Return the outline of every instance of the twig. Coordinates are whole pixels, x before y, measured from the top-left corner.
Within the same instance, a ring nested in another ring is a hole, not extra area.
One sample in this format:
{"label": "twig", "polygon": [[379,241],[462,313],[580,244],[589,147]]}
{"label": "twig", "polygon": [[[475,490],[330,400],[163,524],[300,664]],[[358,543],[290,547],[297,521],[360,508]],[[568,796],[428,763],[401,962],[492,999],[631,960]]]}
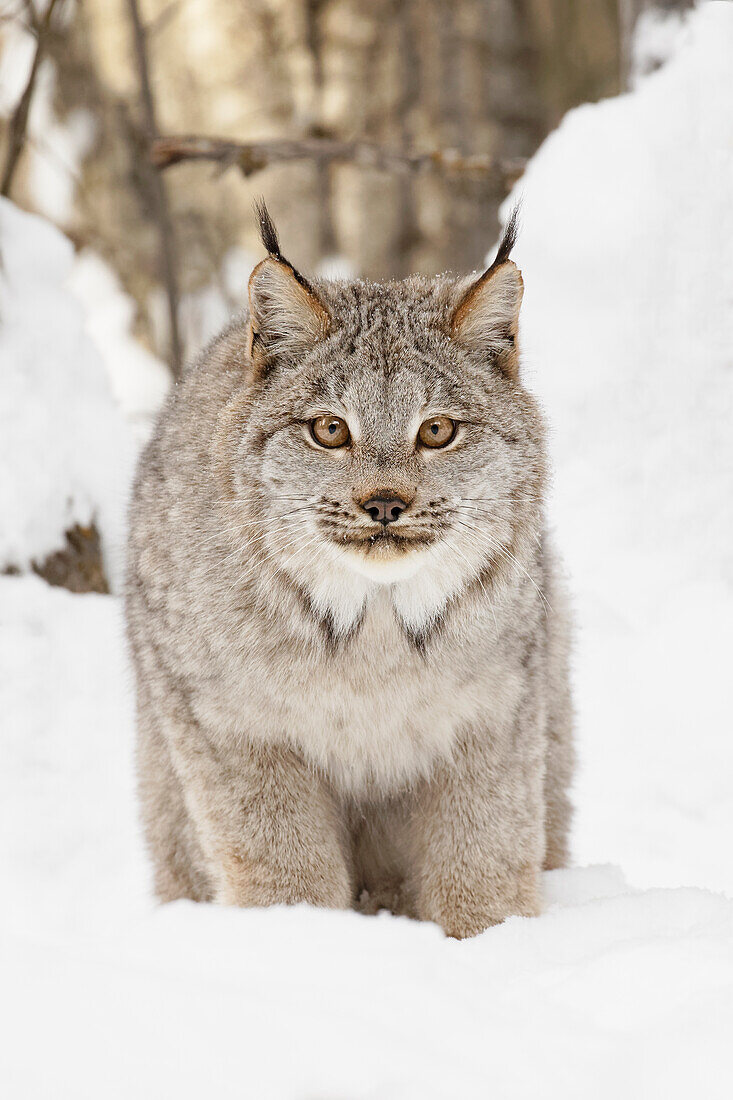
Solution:
{"label": "twig", "polygon": [[521,175],[526,165],[525,158],[499,159],[486,154],[465,155],[453,149],[417,152],[391,150],[373,143],[356,141],[350,142],[321,138],[297,140],[279,140],[243,143],[198,136],[173,136],[156,139],[151,146],[151,160],[156,167],[164,169],[185,161],[197,160],[217,163],[223,170],[236,166],[246,178],[273,164],[308,159],[323,164],[342,162],[377,171],[403,173],[437,171],[450,175],[469,174],[498,178],[505,186],[513,184]]}
{"label": "twig", "polygon": [[[158,228],[160,244],[162,275],[165,287],[169,313],[171,370],[176,378],[180,375],[182,357],[178,313],[179,299],[176,246],[167,192],[160,174],[151,168],[148,173],[154,215]],[[159,134],[151,82],[145,30],[141,18],[137,0],[127,0],[133,35],[139,82],[145,141],[149,148],[155,143]]]}
{"label": "twig", "polygon": [[10,121],[9,127],[8,148],[5,165],[0,183],[0,194],[5,197],[9,196],[16,168],[25,144],[29,112],[39,68],[45,51],[49,35],[51,19],[58,0],[50,0],[43,19],[37,26],[30,28],[36,32],[36,48],[25,88]]}

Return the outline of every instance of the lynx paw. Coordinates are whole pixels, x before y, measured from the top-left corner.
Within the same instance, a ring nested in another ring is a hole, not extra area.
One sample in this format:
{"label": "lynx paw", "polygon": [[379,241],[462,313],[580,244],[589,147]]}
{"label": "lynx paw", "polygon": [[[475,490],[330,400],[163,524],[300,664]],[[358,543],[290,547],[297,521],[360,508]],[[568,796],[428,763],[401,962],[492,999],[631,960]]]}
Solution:
{"label": "lynx paw", "polygon": [[439,923],[448,937],[462,939],[474,936],[512,916],[537,916],[541,911],[538,869],[532,866],[510,874],[489,876],[477,884],[453,879],[423,891],[419,906],[419,918]]}

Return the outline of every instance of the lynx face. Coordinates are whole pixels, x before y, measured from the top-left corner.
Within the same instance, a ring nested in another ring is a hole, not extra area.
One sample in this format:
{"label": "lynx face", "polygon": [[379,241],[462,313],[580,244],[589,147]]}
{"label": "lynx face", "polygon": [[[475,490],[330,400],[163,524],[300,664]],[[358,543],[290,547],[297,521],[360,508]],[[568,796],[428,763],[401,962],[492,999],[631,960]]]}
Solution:
{"label": "lynx face", "polygon": [[480,279],[414,278],[391,284],[306,282],[276,251],[254,270],[250,284],[252,382],[230,480],[258,518],[260,545],[314,593],[352,586],[357,601],[362,598],[365,582],[390,585],[422,575],[447,597],[493,565],[511,558],[519,529],[537,525],[544,469],[542,428],[537,408],[517,380],[516,328],[522,288],[519,272],[501,251],[493,267]]}

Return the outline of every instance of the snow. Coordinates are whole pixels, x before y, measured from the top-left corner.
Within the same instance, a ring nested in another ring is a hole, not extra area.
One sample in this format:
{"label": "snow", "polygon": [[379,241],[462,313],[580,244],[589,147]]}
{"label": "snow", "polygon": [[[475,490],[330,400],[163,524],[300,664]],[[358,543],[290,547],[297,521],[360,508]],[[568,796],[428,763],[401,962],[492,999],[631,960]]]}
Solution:
{"label": "snow", "polygon": [[579,624],[576,659],[582,766],[577,787],[576,857],[620,863],[634,883],[648,885],[692,884],[733,891],[733,865],[727,849],[733,830],[733,747],[729,666],[733,647],[733,219],[733,6],[714,2],[697,10],[680,37],[678,54],[630,95],[572,111],[539,151],[519,187],[523,196],[522,227],[515,255],[526,282],[522,332],[531,380],[549,413],[556,469],[553,516],[576,598]]}
{"label": "snow", "polygon": [[94,345],[105,366],[114,398],[140,443],[146,440],[171,383],[171,375],[164,363],[139,343],[130,333],[137,313],[134,299],[123,291],[116,273],[93,251],[86,249],[75,257],[67,286],[82,304],[85,318],[85,331]]}
{"label": "snow", "polygon": [[[7,1036],[10,1095],[138,1098],[169,1096],[431,1100],[486,1096],[704,1096],[710,1100],[729,1096],[731,1077],[705,1056],[721,1052],[730,1035],[732,962],[722,953],[731,936],[731,905],[712,895],[684,890],[636,896],[619,893],[576,902],[562,872],[553,874],[550,884],[566,898],[540,921],[512,920],[485,937],[462,944],[444,939],[433,925],[296,908],[261,911],[210,910],[180,901],[127,928],[114,943],[95,943],[85,949],[17,938],[8,942],[2,969],[18,992]],[[27,1058],[27,1035],[43,1035],[43,1058]],[[700,1020],[701,1004],[715,1013]]]}
{"label": "snow", "polygon": [[131,431],[110,393],[99,355],[86,333],[84,312],[65,284],[73,269],[73,245],[56,229],[37,216],[22,212],[0,197],[0,245],[3,254],[0,275],[0,362],[2,366],[0,413],[0,569],[14,567],[24,569],[65,545],[64,532],[75,524],[87,525],[96,519],[100,530],[108,572],[113,583],[119,582],[124,534],[124,512],[135,452]]}
{"label": "snow", "polygon": [[[627,96],[573,111],[539,151],[523,180],[523,229],[516,253],[527,287],[522,331],[531,382],[548,408],[557,470],[552,515],[572,580],[579,626],[575,660],[580,756],[574,850],[579,866],[544,876],[546,912],[535,920],[514,919],[460,944],[430,924],[297,907],[255,911],[153,902],[135,811],[132,691],[118,597],[72,595],[31,575],[0,577],[0,1010],[4,1007],[0,1089],[14,1100],[51,1096],[81,1100],[208,1096],[287,1100],[460,1100],[643,1096],[728,1098],[733,1091],[729,1046],[733,1022],[733,819],[730,666],[733,613],[733,291],[733,224],[732,5],[710,4],[693,13],[671,59]],[[165,388],[153,362],[129,338],[130,308],[111,273],[92,255],[76,259],[59,231],[3,202],[0,206],[0,469],[11,481],[0,488],[0,563],[21,565],[56,545],[67,521],[99,515],[106,546],[119,541],[132,455]]]}
{"label": "snow", "polygon": [[637,88],[643,78],[658,68],[673,56],[680,49],[683,40],[681,36],[685,31],[688,23],[688,11],[665,10],[651,7],[641,12],[635,25],[631,53],[630,75],[632,87]]}

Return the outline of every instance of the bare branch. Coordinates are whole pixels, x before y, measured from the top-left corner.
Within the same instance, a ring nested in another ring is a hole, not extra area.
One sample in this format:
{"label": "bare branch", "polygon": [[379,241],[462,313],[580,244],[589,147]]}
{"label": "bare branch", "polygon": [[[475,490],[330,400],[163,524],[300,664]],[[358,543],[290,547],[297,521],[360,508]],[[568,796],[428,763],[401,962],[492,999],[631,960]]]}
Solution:
{"label": "bare branch", "polygon": [[[171,370],[176,378],[181,372],[182,353],[178,315],[179,299],[176,245],[167,192],[160,174],[151,167],[148,172],[153,214],[157,224],[160,242],[161,274],[165,287],[169,314]],[[138,73],[145,142],[149,148],[154,145],[158,137],[158,129],[147,50],[146,33],[141,18],[137,0],[126,0],[132,27],[136,61]]]}
{"label": "bare branch", "polygon": [[151,145],[151,160],[158,168],[164,169],[185,161],[199,160],[217,163],[222,170],[236,166],[246,178],[274,164],[304,160],[311,160],[323,164],[342,162],[381,172],[402,173],[437,171],[450,175],[469,174],[494,178],[509,187],[520,177],[526,165],[524,158],[499,159],[486,154],[463,155],[456,150],[445,149],[428,152],[415,152],[391,150],[369,142],[350,142],[321,138],[297,140],[279,140],[241,143],[200,136],[172,136],[158,139]]}
{"label": "bare branch", "polygon": [[29,112],[39,68],[47,46],[51,25],[51,19],[58,0],[50,0],[42,21],[39,23],[34,19],[30,29],[36,34],[36,48],[25,88],[10,121],[7,156],[0,183],[0,194],[5,197],[9,196],[15,171],[25,144]]}

